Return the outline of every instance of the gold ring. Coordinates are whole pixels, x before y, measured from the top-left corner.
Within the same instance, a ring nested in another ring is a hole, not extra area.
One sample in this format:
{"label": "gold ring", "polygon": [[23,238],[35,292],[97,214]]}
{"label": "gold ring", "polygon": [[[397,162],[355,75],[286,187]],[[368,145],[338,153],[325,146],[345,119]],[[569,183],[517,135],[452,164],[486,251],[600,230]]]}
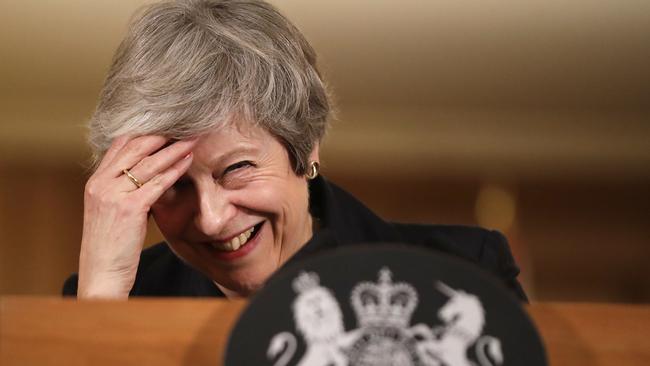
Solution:
{"label": "gold ring", "polygon": [[128,169],[124,169],[123,172],[131,181],[132,183],[136,185],[137,188],[141,188],[143,184],[134,176],[132,175]]}

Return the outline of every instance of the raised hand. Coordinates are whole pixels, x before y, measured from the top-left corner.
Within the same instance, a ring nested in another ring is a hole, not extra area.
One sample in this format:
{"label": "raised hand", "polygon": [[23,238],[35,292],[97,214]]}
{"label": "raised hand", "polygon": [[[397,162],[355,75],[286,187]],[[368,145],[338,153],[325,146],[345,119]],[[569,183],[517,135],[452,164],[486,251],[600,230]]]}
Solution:
{"label": "raised hand", "polygon": [[84,199],[84,220],[79,269],[78,298],[127,298],[133,285],[145,237],[149,210],[152,204],[185,173],[190,166],[193,157],[191,151],[198,139],[181,140],[170,143],[168,138],[150,135],[137,137],[122,136],[115,139],[96,170],[86,184]]}

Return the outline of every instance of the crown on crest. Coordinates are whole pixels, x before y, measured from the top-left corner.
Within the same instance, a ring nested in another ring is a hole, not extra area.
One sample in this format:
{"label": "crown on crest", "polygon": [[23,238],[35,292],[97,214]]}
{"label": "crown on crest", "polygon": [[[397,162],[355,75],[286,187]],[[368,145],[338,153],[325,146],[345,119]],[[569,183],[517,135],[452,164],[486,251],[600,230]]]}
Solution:
{"label": "crown on crest", "polygon": [[410,323],[411,316],[417,305],[418,301],[418,295],[414,288],[410,285],[404,282],[392,283],[392,273],[388,268],[384,267],[379,272],[379,280],[377,283],[369,282],[361,282],[353,288],[351,295],[351,303],[356,314],[359,325],[363,327],[370,326],[384,326],[407,327]]}

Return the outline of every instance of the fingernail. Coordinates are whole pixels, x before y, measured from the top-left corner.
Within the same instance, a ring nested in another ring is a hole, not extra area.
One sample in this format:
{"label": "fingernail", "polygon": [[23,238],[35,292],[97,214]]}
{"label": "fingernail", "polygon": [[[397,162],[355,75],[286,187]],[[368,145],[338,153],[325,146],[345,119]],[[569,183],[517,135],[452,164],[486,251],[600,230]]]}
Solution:
{"label": "fingernail", "polygon": [[190,152],[182,159],[187,159],[191,157],[192,156],[192,152]]}

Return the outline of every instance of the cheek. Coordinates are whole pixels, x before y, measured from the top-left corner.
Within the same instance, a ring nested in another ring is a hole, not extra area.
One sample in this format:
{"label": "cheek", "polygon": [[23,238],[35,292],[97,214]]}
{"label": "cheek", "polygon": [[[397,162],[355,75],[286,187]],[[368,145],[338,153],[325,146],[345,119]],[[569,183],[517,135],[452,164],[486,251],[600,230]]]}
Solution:
{"label": "cheek", "polygon": [[288,194],[282,186],[281,184],[266,182],[257,182],[254,184],[249,186],[247,190],[238,195],[239,200],[233,203],[243,208],[268,216],[278,216],[288,208],[286,200]]}

